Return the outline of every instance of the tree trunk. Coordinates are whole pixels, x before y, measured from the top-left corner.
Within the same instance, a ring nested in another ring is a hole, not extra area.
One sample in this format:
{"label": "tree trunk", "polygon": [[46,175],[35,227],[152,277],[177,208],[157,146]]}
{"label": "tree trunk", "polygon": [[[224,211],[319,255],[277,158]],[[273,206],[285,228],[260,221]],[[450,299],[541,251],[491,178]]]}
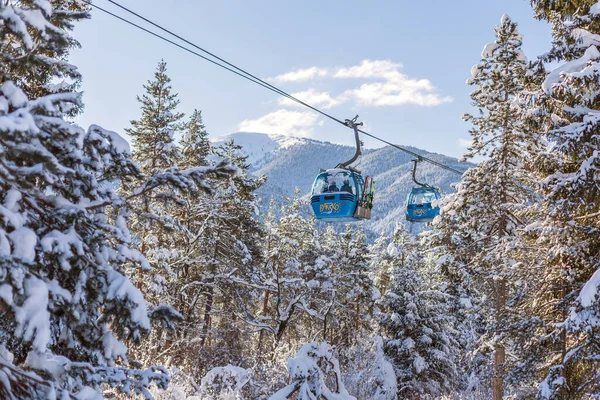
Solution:
{"label": "tree trunk", "polygon": [[[493,400],[503,400],[503,389],[505,370],[505,346],[500,342],[495,343],[494,371],[493,384]],[[506,306],[506,281],[502,279],[497,282],[496,293],[496,335],[498,336],[500,332],[498,325],[503,319],[505,304]]]}
{"label": "tree trunk", "polygon": [[213,287],[210,287],[208,290],[207,300],[206,301],[205,312],[202,330],[201,339],[200,343],[203,348],[204,346],[208,335],[208,331],[211,321],[211,316],[213,301]]}
{"label": "tree trunk", "polygon": [[[266,316],[268,312],[268,305],[270,292],[267,290],[265,293],[263,303],[262,316]],[[263,343],[264,339],[264,330],[259,331],[258,349],[257,347],[258,353],[259,355],[262,354]]]}

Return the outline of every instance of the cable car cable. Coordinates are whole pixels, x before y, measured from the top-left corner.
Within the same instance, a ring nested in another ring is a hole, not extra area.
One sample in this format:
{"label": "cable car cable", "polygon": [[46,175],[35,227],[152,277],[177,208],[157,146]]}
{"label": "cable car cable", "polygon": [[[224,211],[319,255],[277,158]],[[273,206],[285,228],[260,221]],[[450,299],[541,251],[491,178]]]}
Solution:
{"label": "cable car cable", "polygon": [[[107,14],[177,47],[201,58],[213,64],[223,68],[237,75],[298,103],[330,119],[347,127],[350,127],[347,123],[331,115],[326,113],[307,103],[300,100],[286,92],[227,61],[193,43],[122,5],[113,0],[106,0],[112,4],[186,43],[226,64],[226,65],[221,64],[165,37],[109,11],[95,4],[90,0],[83,0],[83,2]],[[364,131],[359,129],[358,131],[372,138],[413,156],[418,157],[420,160],[428,162],[438,167],[462,176],[463,172],[435,161]]]}
{"label": "cable car cable", "polygon": [[255,81],[240,73],[232,69],[218,63],[213,60],[183,46],[173,41],[147,29],[137,24],[115,14],[86,0],[84,2],[101,11],[132,26],[133,26],[162,40],[179,48],[190,53],[199,57],[211,63],[221,67],[237,75],[249,80],[270,90],[272,89],[264,85],[260,82]]}

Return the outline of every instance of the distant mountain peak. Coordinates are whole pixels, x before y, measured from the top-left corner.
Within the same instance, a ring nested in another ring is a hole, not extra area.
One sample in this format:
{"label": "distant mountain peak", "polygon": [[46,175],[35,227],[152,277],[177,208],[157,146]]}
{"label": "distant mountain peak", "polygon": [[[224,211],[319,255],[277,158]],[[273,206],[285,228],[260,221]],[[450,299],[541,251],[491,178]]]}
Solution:
{"label": "distant mountain peak", "polygon": [[275,134],[270,134],[254,132],[237,132],[231,134],[209,139],[213,145],[218,145],[233,139],[235,143],[243,147],[244,154],[248,156],[248,162],[255,167],[263,164],[271,158],[272,153],[279,149],[285,149],[300,144],[304,144],[310,142],[317,142],[311,139]]}

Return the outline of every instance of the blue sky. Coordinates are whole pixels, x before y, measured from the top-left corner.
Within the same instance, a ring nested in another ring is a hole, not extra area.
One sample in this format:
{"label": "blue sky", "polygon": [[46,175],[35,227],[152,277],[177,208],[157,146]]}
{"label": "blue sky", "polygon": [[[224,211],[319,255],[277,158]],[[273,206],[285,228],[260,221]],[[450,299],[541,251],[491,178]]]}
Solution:
{"label": "blue sky", "polygon": [[[237,65],[316,105],[342,120],[359,114],[366,130],[389,141],[454,156],[462,155],[470,126],[461,120],[462,113],[470,111],[469,87],[465,85],[471,66],[478,62],[483,45],[494,40],[494,27],[504,12],[517,22],[524,37],[524,52],[531,59],[550,49],[550,29],[546,23],[535,20],[528,0],[392,1],[322,1],[238,0],[216,1],[181,0],[120,0],[123,4]],[[143,92],[142,86],[152,75],[160,58],[167,62],[173,88],[179,95],[181,110],[189,115],[194,108],[200,108],[211,136],[220,136],[242,130],[308,136],[316,139],[348,144],[352,143],[351,131],[323,117],[284,102],[275,94],[94,10],[91,19],[80,24],[74,32],[83,47],[73,52],[71,60],[82,71],[85,109],[77,122],[86,127],[94,123],[123,134],[131,119],[137,119],[141,113],[135,97]],[[123,14],[104,0],[95,0],[98,5]],[[380,147],[378,142],[365,138],[367,147]]]}

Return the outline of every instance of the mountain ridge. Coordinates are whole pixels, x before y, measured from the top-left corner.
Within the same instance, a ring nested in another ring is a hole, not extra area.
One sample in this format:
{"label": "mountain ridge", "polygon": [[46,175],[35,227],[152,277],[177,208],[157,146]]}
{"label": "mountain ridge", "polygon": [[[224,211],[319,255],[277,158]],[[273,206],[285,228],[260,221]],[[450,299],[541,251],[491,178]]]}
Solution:
{"label": "mountain ridge", "polygon": [[[242,145],[244,154],[249,156],[250,172],[257,176],[266,175],[267,181],[257,192],[262,200],[261,211],[266,211],[272,197],[278,205],[286,198],[292,197],[296,188],[299,188],[303,197],[308,199],[314,179],[321,169],[329,169],[350,158],[354,153],[354,147],[307,138],[249,132],[238,132],[212,139],[213,146],[232,139],[236,143]],[[372,220],[364,225],[366,231],[373,235],[390,234],[398,223],[405,225],[409,231],[417,233],[425,227],[421,224],[407,223],[404,218],[405,199],[414,185],[412,178],[412,156],[390,146],[376,149],[364,149],[361,157],[353,166],[365,175],[371,175],[375,181],[375,196]],[[461,180],[459,175],[425,162],[420,162],[417,171],[417,180],[439,188],[444,193],[453,192],[452,184]],[[474,165],[470,163],[459,162],[456,158],[429,152],[406,145],[408,150],[463,172]],[[308,204],[305,211],[310,212]]]}

